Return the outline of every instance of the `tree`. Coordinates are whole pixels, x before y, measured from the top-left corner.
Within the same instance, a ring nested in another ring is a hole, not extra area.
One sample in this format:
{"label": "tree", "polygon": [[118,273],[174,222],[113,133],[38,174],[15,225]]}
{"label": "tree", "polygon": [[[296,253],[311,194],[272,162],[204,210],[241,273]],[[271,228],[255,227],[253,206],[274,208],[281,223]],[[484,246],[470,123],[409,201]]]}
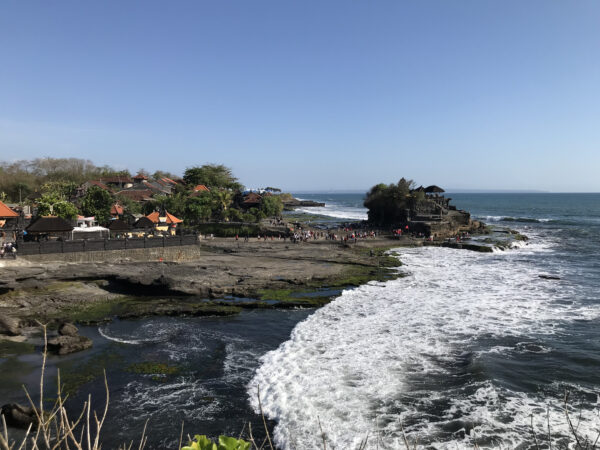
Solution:
{"label": "tree", "polygon": [[37,212],[38,216],[44,216],[51,215],[60,217],[66,219],[72,219],[77,217],[78,212],[76,207],[61,196],[55,192],[47,192],[39,198],[37,206]]}
{"label": "tree", "polygon": [[112,196],[106,191],[97,186],[91,186],[87,191],[81,203],[81,209],[84,215],[89,216],[94,216],[99,223],[103,224],[107,223],[110,218],[110,212],[113,201]]}
{"label": "tree", "polygon": [[417,200],[411,191],[414,185],[414,181],[401,178],[397,184],[389,184],[391,185],[380,184],[373,186],[367,194],[363,204],[368,210],[368,217],[370,222],[381,225],[398,223],[406,221],[407,217],[407,210],[414,209]]}
{"label": "tree", "polygon": [[190,224],[197,224],[200,222],[206,222],[211,218],[213,210],[213,202],[211,197],[207,194],[196,197],[189,198],[186,204],[184,214],[183,216],[185,221]]}
{"label": "tree", "polygon": [[139,214],[142,210],[142,206],[137,202],[128,197],[121,195],[117,195],[116,199],[122,207],[123,206],[124,210],[130,214]]}
{"label": "tree", "polygon": [[152,174],[152,178],[156,179],[165,178],[174,179],[178,178],[178,176],[166,171],[158,170]]}
{"label": "tree", "polygon": [[282,213],[283,209],[283,203],[278,196],[268,195],[264,195],[261,200],[260,209],[265,215],[267,217],[274,217],[278,216]]}
{"label": "tree", "polygon": [[208,186],[212,189],[217,188],[221,188],[234,190],[241,190],[243,186],[238,181],[233,175],[231,169],[223,165],[210,164],[206,164],[199,167],[191,167],[186,169],[183,179],[186,184],[190,186],[193,186],[201,184]]}

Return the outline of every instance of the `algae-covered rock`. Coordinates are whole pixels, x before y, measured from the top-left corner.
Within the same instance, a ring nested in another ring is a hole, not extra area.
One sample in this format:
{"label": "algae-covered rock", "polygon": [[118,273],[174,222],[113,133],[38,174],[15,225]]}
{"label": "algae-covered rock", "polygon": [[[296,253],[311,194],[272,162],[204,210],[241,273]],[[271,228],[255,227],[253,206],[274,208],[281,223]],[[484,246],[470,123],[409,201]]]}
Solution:
{"label": "algae-covered rock", "polygon": [[70,323],[66,322],[59,326],[58,333],[62,336],[77,336],[78,334],[78,328],[74,325]]}
{"label": "algae-covered rock", "polygon": [[58,355],[62,355],[69,354],[75,352],[84,350],[92,346],[92,342],[89,338],[82,336],[77,335],[75,336],[59,336],[48,340],[48,349],[53,352],[57,353]]}
{"label": "algae-covered rock", "polygon": [[7,316],[0,316],[0,334],[3,334],[13,336],[17,336],[21,334],[20,327],[20,322],[18,319]]}

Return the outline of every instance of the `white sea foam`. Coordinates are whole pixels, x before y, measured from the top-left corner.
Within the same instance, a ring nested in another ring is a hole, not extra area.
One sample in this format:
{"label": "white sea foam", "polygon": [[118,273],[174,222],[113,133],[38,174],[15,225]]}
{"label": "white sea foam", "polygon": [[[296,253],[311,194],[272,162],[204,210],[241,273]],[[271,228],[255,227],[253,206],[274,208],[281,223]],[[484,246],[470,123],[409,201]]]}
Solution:
{"label": "white sea foam", "polygon": [[175,326],[157,326],[152,319],[135,327],[130,326],[128,331],[119,330],[119,324],[111,323],[97,327],[99,334],[106,339],[124,344],[137,345],[148,344],[162,342],[169,340],[175,333],[179,332],[179,327]]}
{"label": "white sea foam", "polygon": [[[346,205],[325,199],[325,207],[314,207],[296,208],[295,211],[310,214],[314,214],[341,219],[356,220],[367,220],[367,209],[363,207],[357,206]],[[302,198],[298,198],[299,200],[303,200]]]}
{"label": "white sea foam", "polygon": [[[560,286],[538,279],[539,269],[532,261],[531,254],[551,250],[551,245],[533,242],[525,248],[490,254],[482,254],[444,248],[398,249],[410,276],[382,284],[372,283],[347,292],[296,326],[289,341],[261,358],[262,363],[248,387],[250,402],[257,409],[256,387],[260,385],[262,405],[266,416],[277,421],[273,436],[281,448],[311,449],[320,448],[319,420],[325,430],[329,449],[356,449],[365,437],[370,436],[368,448],[401,448],[403,427],[411,441],[417,439],[435,448],[472,448],[476,441],[482,446],[512,448],[531,438],[531,417],[533,413],[536,433],[546,436],[548,420],[555,437],[569,432],[559,399],[549,400],[537,395],[510,390],[489,380],[461,383],[460,361],[511,351],[518,353],[544,353],[552,350],[539,343],[540,337],[552,335],[559,339],[568,321],[597,319],[600,315],[598,305],[584,306],[572,301],[575,287],[563,280]],[[583,408],[579,433],[593,438],[598,418],[593,410]],[[500,344],[511,340],[517,343],[510,348]]]}
{"label": "white sea foam", "polygon": [[221,406],[219,397],[212,392],[204,383],[192,377],[177,377],[176,379],[153,383],[151,389],[145,381],[138,380],[128,383],[122,390],[121,394],[116,400],[115,410],[126,411],[135,417],[144,417],[151,420],[164,420],[174,414],[183,413],[186,420],[190,421],[202,418],[212,418]]}

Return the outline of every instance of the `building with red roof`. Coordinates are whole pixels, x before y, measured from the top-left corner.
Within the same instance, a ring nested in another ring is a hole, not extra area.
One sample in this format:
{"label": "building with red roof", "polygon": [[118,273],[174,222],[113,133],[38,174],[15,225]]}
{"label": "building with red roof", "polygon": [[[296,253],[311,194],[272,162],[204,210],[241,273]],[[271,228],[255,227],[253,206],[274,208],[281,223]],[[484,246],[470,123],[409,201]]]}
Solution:
{"label": "building with red roof", "polygon": [[0,219],[18,218],[19,214],[0,201]]}

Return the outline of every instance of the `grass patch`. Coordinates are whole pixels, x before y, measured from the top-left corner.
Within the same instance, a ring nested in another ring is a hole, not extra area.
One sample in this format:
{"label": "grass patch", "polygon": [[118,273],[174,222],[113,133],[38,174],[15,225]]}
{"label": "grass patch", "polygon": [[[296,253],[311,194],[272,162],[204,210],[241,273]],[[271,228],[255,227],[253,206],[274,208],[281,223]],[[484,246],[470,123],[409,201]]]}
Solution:
{"label": "grass patch", "polygon": [[61,320],[82,324],[94,324],[109,320],[123,305],[126,301],[123,299],[119,299],[115,300],[98,301],[88,305],[61,311],[58,315]]}
{"label": "grass patch", "polygon": [[11,356],[17,356],[25,354],[33,353],[35,350],[35,345],[25,342],[17,342],[9,340],[0,340],[0,358],[5,358]]}
{"label": "grass patch", "polygon": [[150,375],[152,380],[157,381],[163,380],[168,376],[175,375],[181,371],[178,367],[169,365],[164,363],[154,362],[141,362],[132,364],[125,369],[125,371],[132,373],[143,375]]}
{"label": "grass patch", "polygon": [[[334,295],[319,295],[320,288],[306,289],[304,286],[303,288],[293,289],[262,289],[257,292],[257,296],[262,300],[276,301],[283,303],[290,303],[301,306],[321,306],[329,302]],[[270,306],[278,306],[276,305],[267,305]]]}
{"label": "grass patch", "polygon": [[323,306],[338,294],[318,295],[321,290],[342,290],[349,287],[357,287],[370,281],[386,281],[403,276],[394,269],[402,264],[393,254],[387,254],[389,248],[385,247],[371,248],[364,248],[360,247],[352,250],[362,256],[369,257],[373,265],[346,264],[342,273],[327,280],[309,281],[296,288],[264,289],[257,291],[257,296],[262,300],[272,300],[285,303],[303,304],[313,306]]}

